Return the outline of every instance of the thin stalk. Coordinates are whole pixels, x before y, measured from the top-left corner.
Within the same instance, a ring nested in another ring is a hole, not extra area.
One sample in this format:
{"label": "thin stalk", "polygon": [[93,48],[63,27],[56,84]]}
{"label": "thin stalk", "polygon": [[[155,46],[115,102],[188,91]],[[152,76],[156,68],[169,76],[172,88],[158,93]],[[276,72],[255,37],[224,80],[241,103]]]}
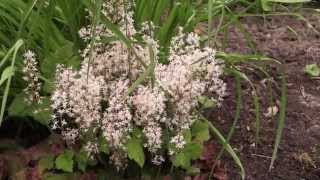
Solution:
{"label": "thin stalk", "polygon": [[277,154],[279,147],[283,131],[285,124],[286,115],[287,97],[287,85],[285,75],[285,70],[283,70],[282,79],[281,96],[280,109],[278,123],[277,131],[276,136],[273,153],[272,156],[271,162],[269,167],[269,171],[271,171],[273,167],[275,161],[277,157]]}
{"label": "thin stalk", "polygon": [[18,32],[17,39],[20,39],[21,37],[23,28],[25,24],[30,16],[35,5],[37,4],[38,0],[34,0],[32,4],[29,8],[27,12],[19,26],[19,30]]}
{"label": "thin stalk", "polygon": [[212,12],[213,10],[213,5],[214,3],[212,2],[216,0],[209,0],[208,3],[208,45],[210,48],[211,44],[212,30],[213,16]]}
{"label": "thin stalk", "polygon": [[[242,105],[242,101],[241,84],[240,76],[236,74],[235,76],[236,78],[236,92],[237,96],[236,111],[234,120],[230,130],[229,131],[226,141],[226,143],[230,143],[229,142],[234,132],[236,126],[240,117],[240,114]],[[214,163],[211,169],[209,178],[210,177],[212,176],[215,168],[219,159],[220,159],[224,152],[225,148],[226,147],[222,147],[222,148],[218,154],[217,158],[216,158]]]}
{"label": "thin stalk", "polygon": [[102,4],[102,0],[99,0],[97,4],[94,9],[95,12],[92,13],[95,15],[93,15],[92,30],[91,34],[90,51],[90,56],[88,61],[87,74],[87,82],[88,80],[89,73],[91,62],[92,64],[93,58],[93,54],[96,38],[96,28],[100,20],[100,15]]}
{"label": "thin stalk", "polygon": [[226,8],[222,7],[221,14],[219,21],[219,23],[216,30],[215,29],[214,41],[213,39],[213,44],[216,44],[216,40],[219,32],[219,30],[223,23],[225,13],[225,9]]}
{"label": "thin stalk", "polygon": [[[12,75],[7,79],[7,83],[4,91],[4,96],[3,94],[2,100],[0,114],[0,126],[1,126],[3,119],[6,105],[8,96],[9,94],[10,87],[12,78],[13,75]],[[14,46],[14,50],[12,58],[11,67],[13,69],[15,65],[15,61],[17,53],[20,48],[23,44],[23,42],[22,40],[18,40]],[[9,55],[8,56],[9,58]]]}

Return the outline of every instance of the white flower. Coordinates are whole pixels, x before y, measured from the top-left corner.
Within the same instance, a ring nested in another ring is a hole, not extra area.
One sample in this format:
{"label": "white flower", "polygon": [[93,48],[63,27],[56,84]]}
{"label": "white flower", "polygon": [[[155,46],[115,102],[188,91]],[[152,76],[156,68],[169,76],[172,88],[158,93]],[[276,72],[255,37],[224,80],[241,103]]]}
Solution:
{"label": "white flower", "polygon": [[164,156],[159,155],[155,155],[152,160],[152,163],[159,166],[160,165],[166,160],[162,157]]}
{"label": "white flower", "polygon": [[67,128],[62,131],[62,136],[67,143],[71,145],[74,144],[79,136],[79,131],[80,130],[76,129]]}
{"label": "white flower", "polygon": [[177,150],[183,149],[186,143],[182,134],[180,133],[175,136],[171,138],[170,143],[174,145]]}
{"label": "white flower", "polygon": [[109,106],[103,116],[102,123],[103,134],[106,138],[111,147],[118,148],[123,148],[123,144],[127,139],[128,136],[132,129],[132,115],[130,111],[129,105],[130,101],[125,98],[126,93],[128,88],[128,80],[120,81],[113,84],[111,88],[111,92],[113,92],[111,96],[108,100],[109,102]]}
{"label": "white flower", "polygon": [[35,58],[35,53],[30,50],[29,50],[23,55],[24,59],[24,65],[23,70],[22,70],[24,74],[23,79],[27,82],[27,86],[24,90],[25,94],[26,92],[27,97],[25,100],[29,103],[38,103],[38,104],[42,102],[40,96],[41,84],[39,80],[40,72],[39,74],[38,67],[38,63]]}
{"label": "white flower", "polygon": [[122,169],[125,169],[127,166],[128,162],[127,158],[127,154],[122,151],[113,151],[109,158],[110,159],[110,163],[114,165],[118,171]]}
{"label": "white flower", "polygon": [[93,158],[93,155],[98,154],[96,153],[100,153],[99,152],[98,144],[95,142],[88,141],[84,147],[84,150],[89,154],[87,155],[91,158]]}
{"label": "white flower", "polygon": [[[168,57],[168,64],[158,64],[159,48],[158,42],[154,38],[154,26],[146,21],[139,32],[145,44],[133,44],[129,49],[122,41],[116,41],[106,44],[99,42],[103,36],[113,36],[113,33],[100,24],[93,30],[97,33],[96,41],[91,48],[90,38],[92,27],[85,27],[78,32],[88,45],[81,53],[83,60],[79,71],[63,66],[57,66],[56,83],[56,88],[52,96],[52,107],[55,113],[53,117],[53,128],[60,129],[67,142],[72,143],[77,139],[82,140],[82,132],[91,132],[94,137],[102,135],[107,141],[111,152],[110,160],[118,169],[124,168],[127,163],[126,144],[134,128],[141,129],[143,134],[144,146],[154,157],[151,162],[158,165],[164,161],[163,157],[157,154],[161,152],[164,143],[163,133],[169,131],[169,142],[176,148],[168,150],[171,156],[185,147],[186,141],[182,133],[190,128],[194,122],[199,97],[205,94],[209,94],[220,103],[225,95],[226,85],[221,78],[223,74],[223,62],[215,59],[215,50],[208,48],[201,48],[198,35],[194,33],[185,34],[180,30],[177,36],[172,39]],[[132,12],[124,7],[124,1],[113,1],[104,1],[102,12],[110,18],[113,23],[117,22],[122,32],[127,35],[130,40],[134,40],[135,29],[133,25]],[[138,78],[147,69],[142,64],[151,65],[152,57],[156,64],[152,77],[148,77],[129,93]],[[88,142],[85,147],[93,154],[99,153],[96,144]],[[28,53],[26,57],[33,57],[32,53]],[[151,48],[153,56],[149,53]]]}
{"label": "white flower", "polygon": [[132,101],[136,111],[135,110],[136,116],[135,121],[137,125],[147,125],[150,123],[159,123],[163,121],[166,115],[165,111],[166,109],[165,105],[166,99],[164,92],[159,89],[160,88],[154,87],[155,88],[140,86],[137,90],[135,95],[132,97]]}
{"label": "white flower", "polygon": [[162,129],[158,124],[150,125],[150,124],[145,127],[144,126],[143,132],[145,135],[147,139],[147,141],[145,145],[148,149],[150,152],[155,153],[160,149],[161,149],[162,143],[162,138],[161,140],[162,134]]}

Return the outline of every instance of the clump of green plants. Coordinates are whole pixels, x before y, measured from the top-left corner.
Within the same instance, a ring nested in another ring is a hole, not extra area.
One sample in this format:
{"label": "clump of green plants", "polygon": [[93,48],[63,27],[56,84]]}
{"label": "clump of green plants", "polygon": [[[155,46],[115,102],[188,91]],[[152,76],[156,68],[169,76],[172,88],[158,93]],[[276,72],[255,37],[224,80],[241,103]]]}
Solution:
{"label": "clump of green plants", "polygon": [[[79,30],[80,36],[88,43],[81,53],[83,61],[79,70],[58,64],[56,75],[55,89],[51,98],[53,114],[52,128],[62,134],[68,145],[80,144],[82,151],[86,152],[89,159],[96,159],[97,154],[102,153],[108,154],[109,162],[119,170],[126,168],[129,159],[134,161],[142,168],[148,159],[153,165],[160,165],[166,161],[170,161],[175,166],[189,170],[192,166],[191,161],[200,158],[203,147],[203,142],[209,139],[209,125],[201,116],[200,112],[202,107],[210,102],[217,105],[221,103],[225,95],[226,85],[221,78],[223,74],[223,62],[215,59],[215,52],[212,48],[200,46],[200,40],[198,35],[194,33],[184,33],[182,28],[178,29],[177,35],[172,38],[168,51],[167,63],[163,64],[159,63],[160,53],[159,43],[155,38],[154,32],[157,27],[151,22],[143,22],[140,29],[136,30],[133,19],[132,4],[113,1],[102,3],[102,12],[110,21],[118,26],[117,30],[111,31],[102,24],[89,25]],[[106,43],[102,40],[116,38],[118,34],[123,34],[127,41],[130,41],[130,47],[118,38]],[[117,7],[111,3],[120,3]],[[209,94],[211,98],[204,96]]]}

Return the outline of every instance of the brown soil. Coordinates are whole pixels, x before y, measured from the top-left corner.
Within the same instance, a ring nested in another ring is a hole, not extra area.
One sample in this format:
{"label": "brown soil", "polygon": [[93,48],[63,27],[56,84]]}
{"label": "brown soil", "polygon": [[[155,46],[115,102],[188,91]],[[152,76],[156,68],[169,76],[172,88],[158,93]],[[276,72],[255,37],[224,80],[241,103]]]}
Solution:
{"label": "brown soil", "polygon": [[[278,155],[273,168],[270,173],[269,168],[271,159],[278,119],[277,116],[271,118],[264,115],[271,106],[269,92],[265,86],[266,80],[256,72],[244,67],[241,67],[254,83],[257,90],[261,105],[261,132],[260,137],[261,143],[257,146],[255,143],[255,118],[254,107],[251,95],[252,91],[249,87],[246,82],[243,82],[243,102],[241,116],[230,144],[239,151],[238,152],[246,171],[246,179],[251,180],[320,180],[320,79],[313,79],[307,76],[304,72],[305,65],[313,63],[320,65],[320,36],[303,22],[293,17],[269,17],[265,19],[257,17],[244,18],[243,21],[246,31],[250,33],[256,45],[257,51],[280,61],[285,67],[285,73],[288,87],[287,96],[288,101],[287,105],[286,122],[281,143],[279,148]],[[234,117],[236,102],[234,83],[233,79],[228,79],[230,95],[227,97],[223,107],[212,114],[214,123],[226,134],[231,126]],[[227,52],[235,52],[243,54],[252,53],[246,42],[243,34],[235,28],[230,28],[229,32],[227,48]],[[273,81],[273,93],[275,104],[279,108],[281,81],[281,73],[276,65],[271,65],[269,70],[272,74],[271,81]],[[239,171],[230,157],[225,153],[224,158],[229,179],[234,180],[241,179],[239,175]],[[317,31],[320,31],[320,15],[306,13],[305,15]]]}

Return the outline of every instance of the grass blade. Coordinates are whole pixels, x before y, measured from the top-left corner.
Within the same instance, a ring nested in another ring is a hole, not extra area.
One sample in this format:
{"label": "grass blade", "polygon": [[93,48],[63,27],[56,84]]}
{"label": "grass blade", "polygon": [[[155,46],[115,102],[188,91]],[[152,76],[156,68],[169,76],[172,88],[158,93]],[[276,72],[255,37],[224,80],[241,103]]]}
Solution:
{"label": "grass blade", "polygon": [[220,132],[212,123],[202,116],[202,117],[204,120],[209,126],[211,132],[215,135],[226,150],[231,156],[237,165],[240,169],[240,173],[243,180],[245,177],[245,172],[242,164],[241,161],[231,146],[223,136]]}
{"label": "grass blade", "polygon": [[270,172],[273,167],[274,163],[276,159],[278,150],[282,135],[285,124],[286,113],[287,97],[287,85],[284,71],[283,70],[282,78],[281,97],[280,108],[278,124],[274,148],[270,165],[269,170]]}
{"label": "grass blade", "polygon": [[[3,119],[6,105],[9,92],[12,78],[13,74],[11,76],[7,78],[7,82],[2,99],[0,114],[0,126],[1,126]],[[16,56],[18,51],[23,44],[23,42],[22,40],[18,40],[14,46],[13,48],[14,50],[12,58],[11,67],[13,69],[14,69]],[[10,55],[8,52],[7,57],[11,56]]]}
{"label": "grass blade", "polygon": [[253,90],[253,95],[252,93],[254,104],[255,113],[256,119],[256,145],[258,146],[260,140],[259,136],[260,136],[261,123],[260,112],[260,107],[259,98],[258,98],[256,90]]}
{"label": "grass blade", "polygon": [[33,8],[34,8],[38,1],[39,0],[34,0],[29,8],[20,24],[17,38],[19,38],[17,39],[21,38],[22,31],[24,26],[32,12]]}
{"label": "grass blade", "polygon": [[[239,74],[235,73],[234,72],[236,79],[236,92],[237,96],[236,109],[234,120],[232,125],[229,131],[226,141],[226,143],[229,143],[230,139],[231,139],[234,132],[236,126],[240,117],[241,108],[242,102],[241,85],[241,77]],[[216,159],[214,164],[213,165],[211,169],[210,176],[209,176],[210,178],[213,174],[215,168],[219,159],[220,159],[224,152],[225,148],[224,145],[223,147],[219,152]]]}
{"label": "grass blade", "polygon": [[154,53],[151,46],[149,45],[148,45],[150,57],[150,64],[143,74],[140,76],[139,77],[131,86],[128,90],[127,95],[130,95],[141,83],[145,81],[145,79],[149,77],[150,75],[152,80],[154,83],[154,71],[156,63],[154,57],[155,59]]}

